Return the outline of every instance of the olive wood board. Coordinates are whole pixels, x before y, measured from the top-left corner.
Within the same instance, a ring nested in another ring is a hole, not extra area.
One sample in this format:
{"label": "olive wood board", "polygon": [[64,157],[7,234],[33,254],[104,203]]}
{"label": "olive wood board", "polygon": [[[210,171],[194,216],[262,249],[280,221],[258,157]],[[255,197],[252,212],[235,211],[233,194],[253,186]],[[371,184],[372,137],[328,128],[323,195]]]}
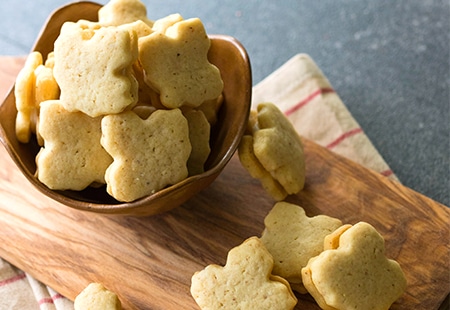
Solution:
{"label": "olive wood board", "polygon": [[[260,236],[264,226],[264,218],[275,203],[262,188],[259,182],[248,175],[235,155],[219,177],[207,188],[181,206],[168,212],[149,217],[128,217],[96,214],[71,209],[45,196],[31,185],[15,165],[4,148],[0,146],[0,256],[72,300],[89,282],[100,282],[118,294],[125,309],[199,309],[189,292],[191,276],[209,264],[225,265],[227,252],[250,236]],[[301,205],[309,216],[324,214],[339,218],[345,223],[353,224],[363,220],[371,224],[384,236],[387,256],[398,261],[406,274],[408,286],[404,294],[390,309],[444,309],[449,303],[443,303],[450,291],[449,241],[450,233],[450,212],[448,208],[398,183],[367,169],[324,148],[311,141],[304,139],[307,172],[305,189],[298,194],[288,197],[287,201]],[[295,309],[320,309],[309,295],[296,294],[299,300]]]}

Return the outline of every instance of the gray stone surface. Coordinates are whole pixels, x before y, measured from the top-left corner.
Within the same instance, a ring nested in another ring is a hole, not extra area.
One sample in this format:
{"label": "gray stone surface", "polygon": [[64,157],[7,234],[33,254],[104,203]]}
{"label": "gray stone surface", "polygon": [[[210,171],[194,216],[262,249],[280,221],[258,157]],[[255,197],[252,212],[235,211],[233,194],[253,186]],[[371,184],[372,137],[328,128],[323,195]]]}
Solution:
{"label": "gray stone surface", "polygon": [[[175,12],[181,13],[185,18],[200,17],[204,22],[208,32],[232,35],[241,41],[248,51],[252,64],[254,85],[260,81],[297,53],[308,53],[319,65],[358,122],[391,167],[405,185],[449,206],[450,146],[449,128],[450,84],[450,4],[448,0],[377,0],[331,0],[315,1],[293,0],[272,1],[266,0],[178,1],[172,0],[146,1],[149,18],[156,19]],[[56,7],[67,2],[62,0],[36,1],[0,1],[0,55],[22,55],[28,52],[48,14]]]}

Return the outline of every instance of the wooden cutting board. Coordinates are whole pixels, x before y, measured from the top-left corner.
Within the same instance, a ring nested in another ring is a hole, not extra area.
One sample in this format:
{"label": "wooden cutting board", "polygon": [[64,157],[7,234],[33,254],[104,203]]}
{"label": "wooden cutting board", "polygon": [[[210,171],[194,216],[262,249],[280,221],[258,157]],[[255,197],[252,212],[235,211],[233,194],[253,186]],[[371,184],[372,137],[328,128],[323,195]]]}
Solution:
{"label": "wooden cutting board", "polygon": [[[191,275],[209,264],[225,264],[227,252],[251,236],[259,236],[264,227],[263,219],[275,203],[254,179],[243,169],[236,155],[213,184],[182,206],[164,214],[145,218],[107,216],[73,210],[42,195],[23,176],[8,155],[4,148],[0,146],[0,256],[72,300],[89,282],[100,282],[117,293],[126,309],[198,309],[189,292]],[[449,292],[450,268],[449,264],[450,210],[445,206],[329,151],[313,142],[305,140],[307,175],[306,187],[301,193],[287,200],[303,206],[309,216],[324,214],[339,218],[346,223],[369,222],[385,237],[387,257],[398,260],[405,272],[408,283],[407,291],[390,309],[439,309]],[[296,309],[320,309],[309,295],[297,295],[299,299]],[[10,67],[16,65],[16,59],[8,64],[0,57],[1,79],[17,72]]]}

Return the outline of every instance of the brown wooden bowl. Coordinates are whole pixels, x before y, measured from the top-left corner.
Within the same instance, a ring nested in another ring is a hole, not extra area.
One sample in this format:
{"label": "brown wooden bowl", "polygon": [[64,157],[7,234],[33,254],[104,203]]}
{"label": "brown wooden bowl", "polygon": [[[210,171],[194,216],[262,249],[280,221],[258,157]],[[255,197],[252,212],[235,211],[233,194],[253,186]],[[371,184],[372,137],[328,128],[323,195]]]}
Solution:
{"label": "brown wooden bowl", "polygon": [[[9,154],[26,177],[39,191],[62,204],[72,208],[100,213],[140,216],[152,215],[169,210],[180,205],[206,187],[218,176],[235,152],[245,129],[250,110],[252,85],[251,68],[247,53],[242,45],[232,37],[221,35],[210,35],[211,45],[208,56],[211,62],[220,69],[224,83],[224,102],[219,113],[219,119],[216,125],[212,128],[211,139],[211,153],[206,163],[204,173],[190,177],[176,184],[163,189],[153,194],[130,203],[120,203],[108,195],[105,188],[89,188],[82,191],[57,191],[51,190],[39,181],[35,176],[36,168],[35,157],[39,150],[39,146],[33,142],[26,144],[19,143],[15,135],[15,120],[17,112],[15,105],[14,87],[10,92],[0,107],[0,137]],[[53,50],[53,44],[59,34],[62,24],[67,21],[76,21],[80,19],[85,19],[94,21],[98,19],[97,13],[101,5],[93,2],[75,2],[62,7],[55,11],[46,22],[32,50],[40,51],[45,59],[48,53]]]}

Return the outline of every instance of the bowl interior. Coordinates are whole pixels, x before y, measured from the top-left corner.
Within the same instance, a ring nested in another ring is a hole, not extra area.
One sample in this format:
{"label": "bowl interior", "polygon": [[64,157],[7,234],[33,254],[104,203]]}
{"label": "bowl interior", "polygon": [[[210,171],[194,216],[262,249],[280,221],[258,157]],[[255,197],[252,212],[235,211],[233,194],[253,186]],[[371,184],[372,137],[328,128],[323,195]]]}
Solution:
{"label": "bowl interior", "polygon": [[[221,108],[218,121],[212,129],[211,138],[211,153],[206,163],[204,173],[189,177],[181,182],[166,188],[154,194],[129,203],[118,202],[107,194],[105,188],[89,188],[82,191],[54,191],[49,189],[35,178],[36,166],[35,157],[39,150],[39,146],[33,141],[27,144],[23,144],[17,141],[15,134],[15,119],[17,112],[15,105],[14,87],[12,88],[0,107],[0,138],[12,158],[29,181],[40,191],[51,198],[67,206],[78,209],[102,213],[130,215],[149,215],[159,213],[176,207],[210,184],[219,174],[233,155],[243,134],[247,121],[250,109],[252,84],[250,63],[246,52],[242,45],[232,37],[221,35],[210,35],[211,45],[208,56],[210,61],[220,69],[224,83],[224,101]],[[54,43],[64,22],[82,19],[96,21],[99,4],[91,2],[76,2],[65,6],[55,11],[46,22],[32,50],[40,51],[45,59],[48,53],[52,51]]]}

